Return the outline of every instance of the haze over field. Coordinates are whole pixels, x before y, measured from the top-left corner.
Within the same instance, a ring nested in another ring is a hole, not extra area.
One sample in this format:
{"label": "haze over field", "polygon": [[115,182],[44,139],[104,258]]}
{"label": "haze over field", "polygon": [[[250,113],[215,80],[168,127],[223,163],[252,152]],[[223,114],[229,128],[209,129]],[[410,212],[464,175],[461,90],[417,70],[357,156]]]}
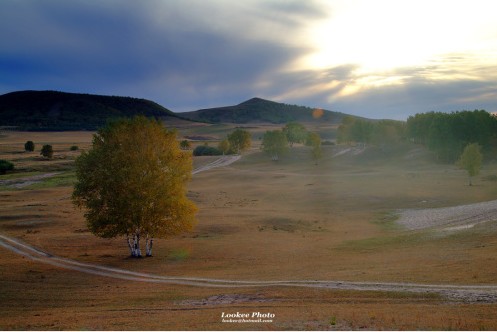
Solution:
{"label": "haze over field", "polygon": [[471,109],[497,110],[497,25],[495,14],[496,1],[319,1],[183,1],[101,1],[97,2],[50,0],[41,2],[5,0],[0,2],[0,93],[30,89],[121,95],[150,99],[174,111],[188,111],[222,105],[231,105],[255,96],[280,102],[316,107],[373,118],[406,119],[408,115],[420,112]]}

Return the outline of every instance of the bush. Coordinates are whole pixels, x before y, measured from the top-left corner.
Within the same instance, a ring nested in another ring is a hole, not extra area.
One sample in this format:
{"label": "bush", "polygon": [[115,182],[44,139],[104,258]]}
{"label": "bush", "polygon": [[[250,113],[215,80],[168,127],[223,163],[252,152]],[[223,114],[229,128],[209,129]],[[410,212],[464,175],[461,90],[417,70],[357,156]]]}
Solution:
{"label": "bush", "polygon": [[0,160],[0,174],[6,174],[6,172],[14,169],[14,164],[6,160]]}
{"label": "bush", "polygon": [[35,145],[33,141],[27,141],[24,145],[25,151],[27,151],[31,152],[35,150]]}
{"label": "bush", "polygon": [[74,145],[70,147],[70,151],[76,151],[80,148],[78,146]]}
{"label": "bush", "polygon": [[48,145],[44,145],[42,148],[40,155],[42,155],[47,158],[50,159],[53,157],[53,150],[52,146],[47,144]]}
{"label": "bush", "polygon": [[198,146],[194,149],[193,154],[195,156],[211,156],[222,155],[222,151],[214,147],[211,147],[204,145],[200,146]]}
{"label": "bush", "polygon": [[191,145],[189,141],[187,140],[182,140],[180,143],[180,148],[183,150],[189,150],[191,147]]}

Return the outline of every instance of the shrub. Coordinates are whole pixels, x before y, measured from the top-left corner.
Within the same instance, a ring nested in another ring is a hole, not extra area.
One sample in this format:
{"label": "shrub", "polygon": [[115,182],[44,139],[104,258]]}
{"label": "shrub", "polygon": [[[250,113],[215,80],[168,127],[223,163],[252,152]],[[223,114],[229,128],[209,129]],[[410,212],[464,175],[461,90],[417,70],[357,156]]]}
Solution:
{"label": "shrub", "polygon": [[74,145],[70,147],[70,151],[76,151],[80,148],[78,146]]}
{"label": "shrub", "polygon": [[34,151],[35,147],[35,145],[33,141],[27,141],[24,145],[25,151],[30,151],[30,152]]}
{"label": "shrub", "polygon": [[182,140],[180,143],[180,148],[183,150],[189,150],[191,147],[191,145],[189,141],[187,140]]}
{"label": "shrub", "polygon": [[194,149],[193,154],[195,156],[211,156],[222,155],[222,151],[214,147],[211,147],[204,145],[200,146],[198,146]]}
{"label": "shrub", "polygon": [[6,172],[14,169],[14,164],[6,160],[2,160],[4,159],[0,160],[0,174],[6,174]]}
{"label": "shrub", "polygon": [[42,148],[40,155],[42,155],[47,158],[50,159],[53,157],[53,150],[52,146],[47,144],[48,145],[44,145]]}

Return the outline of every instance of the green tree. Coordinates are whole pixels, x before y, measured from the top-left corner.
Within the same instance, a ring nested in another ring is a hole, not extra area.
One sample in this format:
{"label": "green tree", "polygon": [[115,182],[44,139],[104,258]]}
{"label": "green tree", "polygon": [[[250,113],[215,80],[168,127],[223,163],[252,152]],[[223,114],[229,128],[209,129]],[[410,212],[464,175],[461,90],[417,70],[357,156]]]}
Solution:
{"label": "green tree", "polygon": [[52,146],[47,144],[48,145],[43,145],[42,149],[41,150],[40,155],[44,156],[46,158],[51,159],[53,156],[54,151]]}
{"label": "green tree", "polygon": [[218,148],[221,152],[222,150],[223,155],[228,154],[230,150],[230,144],[228,140],[229,139],[224,139],[219,143]]}
{"label": "green tree", "polygon": [[303,125],[297,122],[290,122],[282,129],[285,134],[289,143],[292,148],[294,143],[304,143],[306,139],[307,135],[307,131]]}
{"label": "green tree", "polygon": [[27,151],[31,152],[35,150],[35,145],[33,141],[27,141],[24,145],[25,151]]}
{"label": "green tree", "polygon": [[192,165],[192,154],[180,150],[175,131],[169,131],[158,121],[140,117],[113,122],[101,129],[94,135],[91,149],[82,153],[76,160],[76,171],[77,179],[72,196],[74,204],[81,208],[85,208],[85,216],[88,227],[93,234],[106,238],[126,236],[131,257],[141,257],[140,238],[144,236],[146,240],[146,255],[151,257],[153,238],[164,238],[191,230],[194,224],[195,205],[186,196],[186,185],[191,177]]}
{"label": "green tree", "polygon": [[0,174],[6,174],[6,172],[14,169],[14,164],[11,162],[6,160],[0,159]]}
{"label": "green tree", "polygon": [[468,172],[469,178],[469,185],[472,186],[472,177],[473,177],[479,174],[482,162],[482,157],[480,145],[476,143],[466,145],[457,163],[460,168],[464,169]]}
{"label": "green tree", "polygon": [[285,153],[288,149],[288,142],[287,137],[283,131],[279,130],[274,130],[272,131],[266,131],[263,137],[262,146],[263,151],[271,155],[273,161],[279,160],[279,156]]}
{"label": "green tree", "polygon": [[319,134],[313,132],[309,132],[308,137],[307,135],[306,145],[312,147],[311,154],[313,159],[316,163],[316,165],[318,161],[322,156],[321,139],[319,135]]}
{"label": "green tree", "polygon": [[229,134],[227,138],[231,148],[238,154],[250,148],[251,144],[251,137],[249,132],[245,130],[241,129],[236,129],[235,131],[230,134]]}
{"label": "green tree", "polygon": [[189,150],[191,147],[191,145],[189,141],[187,140],[183,140],[180,142],[180,146],[182,150]]}

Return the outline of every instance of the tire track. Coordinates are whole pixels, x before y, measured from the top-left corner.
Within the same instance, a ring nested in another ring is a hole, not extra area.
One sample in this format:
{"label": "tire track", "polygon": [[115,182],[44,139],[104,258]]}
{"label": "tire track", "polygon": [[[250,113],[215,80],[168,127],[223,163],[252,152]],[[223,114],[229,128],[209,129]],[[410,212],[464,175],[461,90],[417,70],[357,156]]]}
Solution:
{"label": "tire track", "polygon": [[239,155],[227,155],[229,156],[224,156],[206,165],[199,167],[192,171],[192,175],[218,167],[223,167],[227,166],[240,159],[242,157]]}

